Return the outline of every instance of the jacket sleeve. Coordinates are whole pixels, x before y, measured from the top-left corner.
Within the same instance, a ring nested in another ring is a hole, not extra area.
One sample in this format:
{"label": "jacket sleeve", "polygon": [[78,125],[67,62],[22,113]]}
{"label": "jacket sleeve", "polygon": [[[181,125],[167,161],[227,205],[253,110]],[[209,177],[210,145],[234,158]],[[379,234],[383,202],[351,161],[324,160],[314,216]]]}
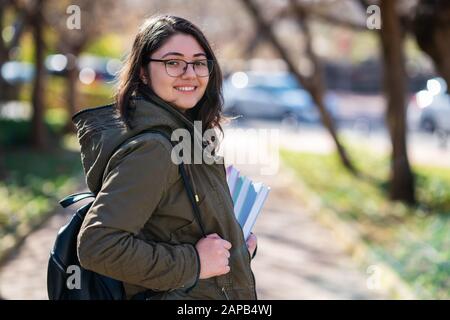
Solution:
{"label": "jacket sleeve", "polygon": [[191,288],[198,280],[200,266],[198,254],[195,247],[190,244],[173,245],[168,243],[147,241],[140,239],[136,236],[151,216],[167,188],[177,177],[178,167],[171,161],[170,151],[164,143],[156,138],[152,139],[138,139],[134,140],[112,157],[109,163],[108,173],[104,177],[102,187],[93,204],[86,216],[78,236],[77,251],[81,266],[85,268],[124,282],[142,286],[150,289],[163,291],[182,287]]}

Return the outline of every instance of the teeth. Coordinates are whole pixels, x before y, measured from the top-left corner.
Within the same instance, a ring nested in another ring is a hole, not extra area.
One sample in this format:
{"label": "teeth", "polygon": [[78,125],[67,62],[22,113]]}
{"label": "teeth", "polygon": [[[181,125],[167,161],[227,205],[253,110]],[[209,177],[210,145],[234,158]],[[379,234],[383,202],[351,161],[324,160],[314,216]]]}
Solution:
{"label": "teeth", "polygon": [[191,91],[195,90],[195,87],[175,87],[176,90],[183,91]]}

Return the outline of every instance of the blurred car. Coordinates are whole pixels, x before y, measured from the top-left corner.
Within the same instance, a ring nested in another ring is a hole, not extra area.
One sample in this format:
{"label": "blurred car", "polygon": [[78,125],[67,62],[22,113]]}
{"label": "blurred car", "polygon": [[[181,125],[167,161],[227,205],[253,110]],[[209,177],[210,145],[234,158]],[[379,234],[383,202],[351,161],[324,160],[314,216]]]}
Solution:
{"label": "blurred car", "polygon": [[10,84],[13,85],[30,82],[33,80],[35,71],[34,70],[34,66],[32,63],[17,61],[8,61],[1,66],[0,74],[2,78]]}
{"label": "blurred car", "polygon": [[81,73],[84,70],[89,69],[95,71],[95,80],[111,81],[115,79],[116,73],[120,70],[121,66],[120,60],[111,58],[101,57],[90,55],[82,55],[78,60],[78,66]]}
{"label": "blurred car", "polygon": [[450,94],[442,94],[434,96],[432,103],[422,111],[420,119],[420,127],[425,130],[430,132],[441,131],[450,133]]}
{"label": "blurred car", "polygon": [[[118,59],[88,55],[83,55],[78,58],[77,62],[80,73],[79,77],[81,82],[87,84],[91,83],[95,80],[108,81],[114,81],[116,74],[120,69],[122,65]],[[8,61],[1,66],[0,71],[0,76],[8,82],[13,85],[31,82],[34,78],[35,74],[35,66],[31,63],[19,61]],[[67,72],[68,60],[66,56],[62,54],[53,54],[46,57],[44,62],[45,68],[47,73],[52,75],[65,76]]]}
{"label": "blurred car", "polygon": [[[121,62],[117,59],[84,54],[79,57],[78,56],[77,65],[80,72],[80,80],[84,83],[90,83],[95,80],[108,81],[114,80],[116,74],[121,67]],[[55,75],[65,75],[67,71],[68,61],[67,57],[62,54],[54,54],[46,57],[45,64],[48,73]]]}
{"label": "blurred car", "polygon": [[[319,111],[316,107],[310,94],[298,84],[295,78],[292,74],[285,72],[276,73],[260,72],[238,72],[233,74],[224,81],[224,112],[228,115],[241,115],[245,118],[291,119],[295,121],[312,122],[316,122],[320,121]],[[335,96],[329,93],[325,98],[325,104],[332,118],[337,118],[337,100]]]}
{"label": "blurred car", "polygon": [[447,91],[447,86],[445,82],[442,78],[432,78],[427,81],[427,88],[418,92],[413,96],[408,109],[409,116],[416,113],[417,120],[416,125],[422,130],[430,132],[445,132],[450,133],[450,96]]}

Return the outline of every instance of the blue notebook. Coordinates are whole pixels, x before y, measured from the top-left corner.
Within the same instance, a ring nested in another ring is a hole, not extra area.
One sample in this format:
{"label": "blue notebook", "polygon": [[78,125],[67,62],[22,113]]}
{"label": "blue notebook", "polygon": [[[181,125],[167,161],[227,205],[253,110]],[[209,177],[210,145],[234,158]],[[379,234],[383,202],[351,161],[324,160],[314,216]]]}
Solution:
{"label": "blue notebook", "polygon": [[270,190],[270,187],[266,186],[262,183],[255,183],[245,176],[242,176],[238,170],[232,166],[229,166],[226,171],[227,175],[227,181],[234,204],[234,213],[243,231],[245,239],[247,239],[251,231],[262,208]]}

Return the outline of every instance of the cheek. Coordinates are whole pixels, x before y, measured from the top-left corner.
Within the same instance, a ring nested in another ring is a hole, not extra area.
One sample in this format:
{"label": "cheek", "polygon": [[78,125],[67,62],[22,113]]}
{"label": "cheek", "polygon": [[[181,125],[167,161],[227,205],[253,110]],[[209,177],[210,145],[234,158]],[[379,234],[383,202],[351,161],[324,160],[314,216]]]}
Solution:
{"label": "cheek", "polygon": [[201,94],[205,94],[203,93],[205,92],[209,82],[208,79],[202,79],[200,80],[201,88]]}
{"label": "cheek", "polygon": [[171,98],[173,94],[173,90],[172,89],[173,85],[173,81],[172,78],[159,74],[161,73],[156,73],[152,75],[151,76],[151,80],[152,78],[151,85],[153,90],[157,95],[166,100]]}

